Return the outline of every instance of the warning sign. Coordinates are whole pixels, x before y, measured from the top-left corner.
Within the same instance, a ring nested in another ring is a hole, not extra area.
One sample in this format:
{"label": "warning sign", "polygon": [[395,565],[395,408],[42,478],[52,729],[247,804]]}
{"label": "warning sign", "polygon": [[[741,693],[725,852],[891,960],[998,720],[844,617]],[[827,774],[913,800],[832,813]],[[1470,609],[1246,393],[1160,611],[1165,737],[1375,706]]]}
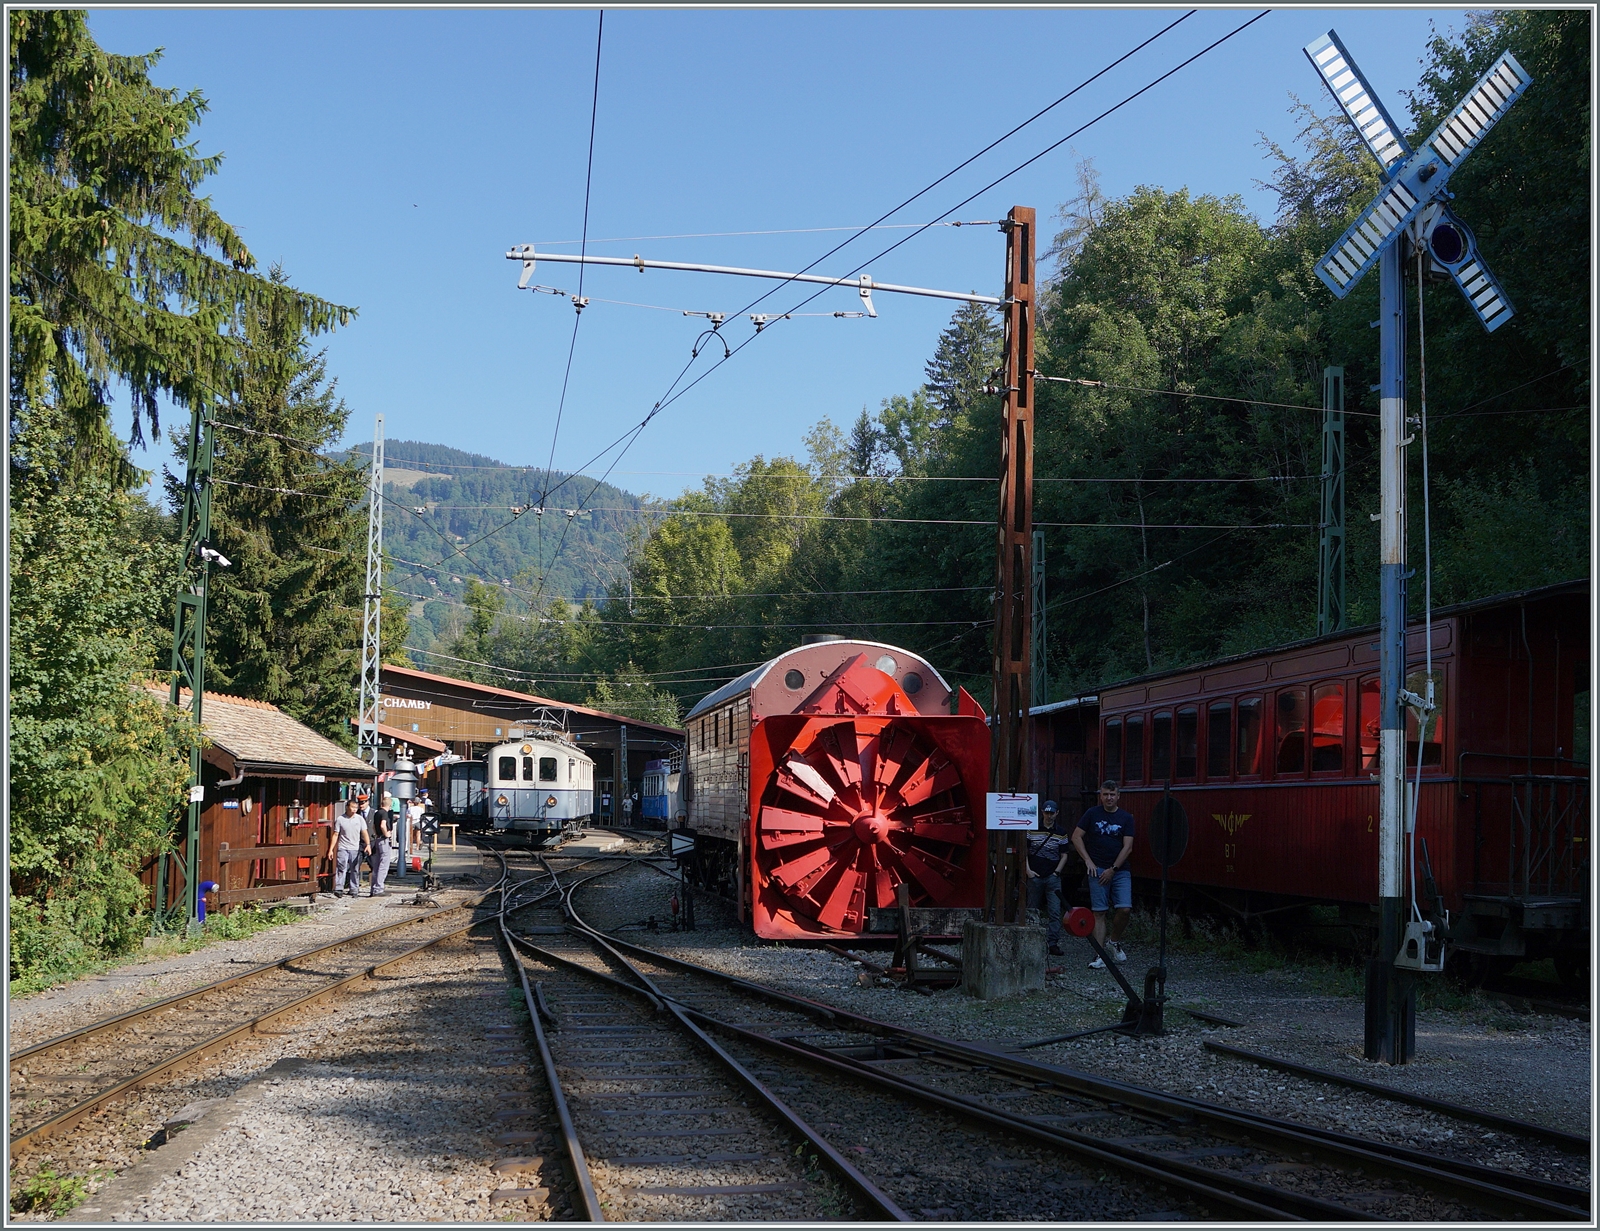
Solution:
{"label": "warning sign", "polygon": [[1038,829],[1039,809],[1039,794],[987,793],[987,830],[1034,830]]}

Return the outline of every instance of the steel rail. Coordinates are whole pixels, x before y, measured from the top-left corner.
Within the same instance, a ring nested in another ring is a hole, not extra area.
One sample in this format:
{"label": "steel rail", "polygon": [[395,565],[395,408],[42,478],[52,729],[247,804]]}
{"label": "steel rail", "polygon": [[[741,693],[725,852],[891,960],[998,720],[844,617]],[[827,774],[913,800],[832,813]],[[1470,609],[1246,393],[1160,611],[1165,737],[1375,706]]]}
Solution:
{"label": "steel rail", "polygon": [[1414,1106],[1440,1114],[1508,1132],[1546,1141],[1572,1153],[1590,1154],[1591,1138],[1414,1093],[1393,1087],[1320,1069],[1206,1039],[1204,1046],[1213,1052],[1291,1074],[1358,1090],[1381,1098]]}
{"label": "steel rail", "polygon": [[140,1072],[10,1139],[9,1143],[13,1156],[36,1145],[47,1137],[73,1126],[85,1117],[154,1080],[199,1061],[212,1052],[228,1046],[253,1033],[260,1027],[280,1017],[305,1008],[360,981],[376,977],[379,972],[447,940],[465,933],[479,923],[474,921],[408,949],[400,954],[323,986],[199,1043]]}
{"label": "steel rail", "polygon": [[[378,973],[444,941],[464,933],[478,924],[474,921],[410,948],[395,956],[322,986],[184,1050],[137,1073],[11,1138],[8,1144],[13,1158],[59,1132],[74,1126],[85,1117],[153,1081],[204,1059],[209,1053],[228,1046],[251,1034],[268,1022],[307,1007],[363,980],[377,977]],[[501,881],[470,905],[476,907],[503,887],[508,872],[503,860]],[[466,903],[435,912],[427,918],[469,907]]]}
{"label": "steel rail", "polygon": [[525,965],[517,955],[510,932],[502,915],[497,922],[509,957],[516,968],[533,1030],[537,1049],[556,1113],[574,1182],[581,1196],[587,1221],[600,1223],[606,1221],[581,1142],[578,1136],[545,1035],[541,1019],[542,995],[536,998],[529,984]]}
{"label": "steel rail", "polygon": [[[908,1222],[915,1220],[847,1159],[819,1132],[725,1049],[685,1015],[683,1008],[658,992],[650,978],[609,945],[602,936],[587,927],[574,927],[569,930],[590,944],[607,952],[640,982],[632,984],[517,938],[524,949],[649,1001],[657,1012],[669,1011],[677,1023],[794,1132],[816,1150],[845,1181],[849,1188],[885,1221]],[[566,885],[563,895],[564,907],[573,919],[579,919],[569,901],[574,888],[621,868],[603,870]],[[553,1065],[549,1071],[552,1084],[555,1080]]]}
{"label": "steel rail", "polygon": [[209,994],[261,976],[267,973],[376,936],[448,913],[471,908],[479,903],[463,903],[383,925],[246,971],[99,1021],[29,1046],[8,1055],[8,1064],[13,1067],[24,1060],[50,1050],[78,1041]]}
{"label": "steel rail", "polygon": [[[1001,1051],[891,1024],[792,994],[613,937],[609,941],[620,948],[633,950],[651,961],[681,969],[807,1013],[835,1025],[845,1024],[871,1036],[905,1040],[915,1048],[1036,1081],[1043,1081],[1102,1101],[1124,1103],[1160,1114],[1198,1117],[1218,1126],[1356,1164],[1460,1198],[1466,1191],[1495,1208],[1520,1217],[1569,1219],[1589,1209],[1588,1194],[1552,1182],[1413,1151],[1379,1142],[1229,1108],[1202,1100],[1160,1092],[1014,1056]],[[1581,1207],[1572,1196],[1574,1192],[1583,1194]]]}

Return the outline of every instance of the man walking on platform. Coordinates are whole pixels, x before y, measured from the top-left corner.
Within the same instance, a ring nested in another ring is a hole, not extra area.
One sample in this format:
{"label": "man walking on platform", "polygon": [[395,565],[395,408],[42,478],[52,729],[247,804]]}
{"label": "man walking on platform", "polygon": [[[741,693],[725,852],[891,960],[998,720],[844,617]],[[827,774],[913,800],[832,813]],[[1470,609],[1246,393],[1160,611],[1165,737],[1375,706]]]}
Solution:
{"label": "man walking on platform", "polygon": [[[1106,910],[1114,909],[1108,950],[1115,962],[1126,962],[1126,955],[1120,943],[1131,912],[1131,872],[1125,865],[1131,856],[1136,821],[1130,813],[1117,807],[1121,789],[1115,780],[1105,780],[1099,791],[1099,804],[1085,810],[1071,836],[1072,846],[1084,861],[1088,872],[1091,907],[1095,913],[1094,939],[1106,944]],[[1104,960],[1098,957],[1089,965],[1093,969],[1104,969]]]}
{"label": "man walking on platform", "polygon": [[344,814],[334,822],[333,839],[329,854],[335,867],[334,897],[343,897],[347,891],[352,896],[357,895],[362,853],[370,847],[365,824],[358,810],[356,799],[346,799]]}
{"label": "man walking on platform", "polygon": [[1025,870],[1029,910],[1043,909],[1047,921],[1049,953],[1061,957],[1061,926],[1062,908],[1060,875],[1067,863],[1070,852],[1059,825],[1057,804],[1052,800],[1044,803],[1044,828],[1028,834],[1028,850]]}
{"label": "man walking on platform", "polygon": [[393,824],[394,798],[386,792],[383,798],[383,807],[374,807],[369,814],[366,827],[370,846],[369,858],[372,874],[369,896],[384,896],[386,878],[394,859]]}

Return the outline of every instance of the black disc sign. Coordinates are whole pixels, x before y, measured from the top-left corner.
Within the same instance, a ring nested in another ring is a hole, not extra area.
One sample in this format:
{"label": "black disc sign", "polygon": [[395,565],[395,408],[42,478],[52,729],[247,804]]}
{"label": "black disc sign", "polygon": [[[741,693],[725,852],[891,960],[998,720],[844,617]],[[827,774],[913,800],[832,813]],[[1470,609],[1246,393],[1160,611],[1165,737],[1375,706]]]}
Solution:
{"label": "black disc sign", "polygon": [[1150,824],[1150,839],[1152,852],[1158,863],[1165,867],[1170,868],[1180,861],[1186,849],[1189,835],[1189,827],[1186,813],[1179,800],[1165,795],[1156,805]]}

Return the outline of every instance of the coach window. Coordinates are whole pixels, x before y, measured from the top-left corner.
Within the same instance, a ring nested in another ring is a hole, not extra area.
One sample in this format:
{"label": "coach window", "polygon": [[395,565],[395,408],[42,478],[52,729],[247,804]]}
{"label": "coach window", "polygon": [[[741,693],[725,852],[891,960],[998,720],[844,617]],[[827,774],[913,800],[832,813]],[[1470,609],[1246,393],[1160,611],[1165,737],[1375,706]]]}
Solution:
{"label": "coach window", "polygon": [[1232,749],[1232,704],[1229,700],[1209,703],[1207,718],[1207,778],[1212,781],[1223,781],[1229,778]]}
{"label": "coach window", "polygon": [[532,781],[534,776],[533,767],[533,758],[530,756],[525,756],[521,758],[522,772],[522,779],[525,781]]}
{"label": "coach window", "polygon": [[1144,719],[1142,715],[1130,715],[1125,719],[1124,768],[1124,778],[1130,782],[1142,781],[1144,777]]}
{"label": "coach window", "polygon": [[1174,777],[1180,780],[1193,780],[1196,776],[1197,762],[1198,713],[1196,707],[1185,707],[1177,710],[1175,730],[1175,756]]}
{"label": "coach window", "polygon": [[1122,775],[1122,725],[1120,719],[1108,719],[1105,725],[1103,778],[1120,780]]}
{"label": "coach window", "polygon": [[1167,780],[1171,775],[1171,761],[1172,717],[1170,713],[1157,713],[1152,717],[1151,732],[1151,781],[1158,783]]}
{"label": "coach window", "polygon": [[575,771],[576,763],[575,758],[568,758],[567,765],[568,772],[567,776],[567,780],[571,785],[575,780]]}
{"label": "coach window", "polygon": [[1261,772],[1260,759],[1262,701],[1261,697],[1240,698],[1237,707],[1236,773],[1241,776],[1257,775]]}
{"label": "coach window", "polygon": [[557,780],[558,760],[554,757],[540,757],[539,762],[539,777],[541,782],[553,782]]}
{"label": "coach window", "polygon": [[498,780],[515,782],[517,774],[516,758],[512,756],[503,756],[498,759]]}
{"label": "coach window", "polygon": [[1342,682],[1325,682],[1315,686],[1312,692],[1311,724],[1312,728],[1311,768],[1313,772],[1343,771],[1344,765],[1345,714],[1344,686]]}
{"label": "coach window", "polygon": [[1280,775],[1296,775],[1304,773],[1306,766],[1306,733],[1307,722],[1306,689],[1292,688],[1278,692],[1276,700],[1276,715],[1275,772]]}
{"label": "coach window", "polygon": [[1360,770],[1376,770],[1379,762],[1381,715],[1381,702],[1380,683],[1376,676],[1359,682],[1359,713],[1358,744],[1360,756]]}

